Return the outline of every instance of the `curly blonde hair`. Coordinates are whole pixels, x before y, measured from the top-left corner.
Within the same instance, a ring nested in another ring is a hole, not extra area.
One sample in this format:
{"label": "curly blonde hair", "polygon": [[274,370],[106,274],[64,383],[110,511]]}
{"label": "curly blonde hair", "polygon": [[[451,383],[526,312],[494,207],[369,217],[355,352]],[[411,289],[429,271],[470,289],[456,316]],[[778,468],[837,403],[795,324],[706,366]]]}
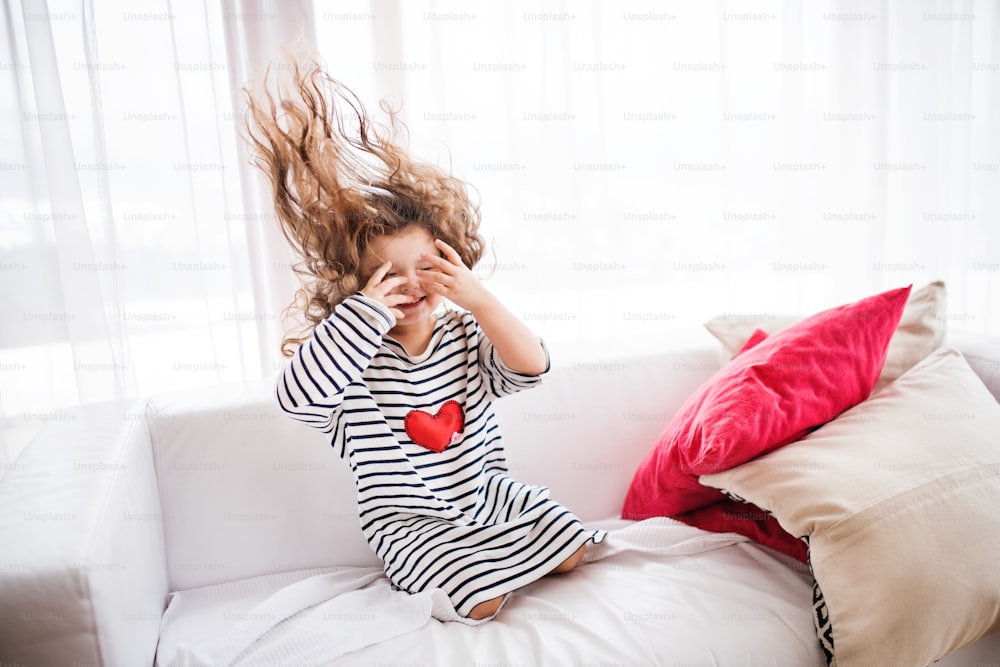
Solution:
{"label": "curly blonde hair", "polygon": [[393,111],[382,105],[390,120],[389,127],[372,122],[358,97],[313,61],[304,68],[294,61],[291,85],[277,90],[278,102],[268,90],[270,67],[258,92],[244,87],[249,112],[244,127],[254,163],[271,181],[276,214],[283,233],[301,259],[294,268],[302,283],[287,311],[300,308],[308,324],[297,332],[286,332],[281,353],[288,357],[332,311],[337,304],[363,287],[361,268],[369,247],[377,237],[396,234],[411,226],[420,226],[455,249],[467,267],[474,268],[484,253],[484,241],[478,232],[480,221],[479,207],[471,202],[465,183],[432,164],[415,160],[392,139],[401,125]]}

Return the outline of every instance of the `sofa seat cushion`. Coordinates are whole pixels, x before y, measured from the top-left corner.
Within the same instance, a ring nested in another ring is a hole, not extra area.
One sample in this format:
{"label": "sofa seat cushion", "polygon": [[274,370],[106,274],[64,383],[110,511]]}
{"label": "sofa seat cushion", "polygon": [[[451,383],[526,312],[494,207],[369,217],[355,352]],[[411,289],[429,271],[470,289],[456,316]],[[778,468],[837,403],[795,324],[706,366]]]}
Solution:
{"label": "sofa seat cushion", "polygon": [[[708,533],[669,519],[659,518],[637,523],[614,519],[587,527],[611,529],[607,543],[593,547],[587,562],[568,574],[550,576],[515,592],[496,618],[477,627],[428,619],[413,630],[347,654],[334,641],[324,647],[321,633],[290,639],[309,620],[309,608],[268,630],[234,664],[260,664],[278,657],[283,664],[337,660],[331,664],[429,664],[446,655],[450,664],[658,664],[667,656],[681,663],[823,665],[823,659],[815,640],[810,609],[811,577],[803,566],[765,551],[738,535]],[[181,656],[204,655],[207,661],[220,654],[211,646],[219,637],[233,636],[233,626],[266,620],[268,607],[261,606],[267,597],[327,571],[311,570],[227,583],[175,594],[164,620],[157,664],[168,665]],[[391,592],[387,580],[380,576],[362,589],[399,597],[394,604],[359,606],[352,611],[326,612],[325,625],[347,626],[354,635],[387,623],[387,613],[405,602],[406,593]],[[372,568],[357,568],[360,578]],[[322,604],[311,609],[321,615]]]}

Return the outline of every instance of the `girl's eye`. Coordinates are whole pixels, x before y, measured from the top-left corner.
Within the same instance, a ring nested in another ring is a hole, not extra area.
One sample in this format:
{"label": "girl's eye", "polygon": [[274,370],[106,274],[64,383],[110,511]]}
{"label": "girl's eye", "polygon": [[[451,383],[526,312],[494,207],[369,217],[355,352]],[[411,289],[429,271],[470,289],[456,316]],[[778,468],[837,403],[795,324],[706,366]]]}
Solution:
{"label": "girl's eye", "polygon": [[391,272],[386,274],[386,278],[389,278],[394,277],[398,275],[396,272]]}

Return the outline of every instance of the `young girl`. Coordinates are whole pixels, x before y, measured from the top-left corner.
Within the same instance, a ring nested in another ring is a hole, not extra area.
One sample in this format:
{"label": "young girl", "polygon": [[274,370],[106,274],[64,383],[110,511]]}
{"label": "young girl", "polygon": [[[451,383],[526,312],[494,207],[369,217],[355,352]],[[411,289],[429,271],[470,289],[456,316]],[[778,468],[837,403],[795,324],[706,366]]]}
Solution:
{"label": "young girl", "polygon": [[[510,592],[548,574],[569,571],[582,560],[587,543],[604,540],[603,531],[587,531],[570,511],[548,498],[548,488],[523,484],[509,477],[492,400],[537,385],[550,364],[543,343],[490,293],[470,270],[483,255],[478,209],[470,203],[464,184],[433,165],[417,162],[391,141],[389,129],[374,126],[357,97],[317,67],[305,72],[296,67],[291,91],[279,91],[280,105],[268,92],[248,93],[250,113],[248,132],[257,164],[272,181],[275,206],[284,234],[303,260],[304,286],[296,296],[311,326],[299,337],[286,338],[282,349],[291,360],[276,382],[277,399],[288,415],[324,432],[355,474],[362,531],[395,587],[413,593],[436,589],[445,591],[458,614],[477,621],[495,616]],[[464,312],[439,308],[446,298]]]}

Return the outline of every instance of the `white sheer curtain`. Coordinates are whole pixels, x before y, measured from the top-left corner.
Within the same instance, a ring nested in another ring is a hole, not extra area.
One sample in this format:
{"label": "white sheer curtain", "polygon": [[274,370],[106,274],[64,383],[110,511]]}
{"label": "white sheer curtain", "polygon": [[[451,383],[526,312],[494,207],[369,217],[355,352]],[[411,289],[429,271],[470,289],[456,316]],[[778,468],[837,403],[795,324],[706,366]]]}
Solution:
{"label": "white sheer curtain", "polygon": [[170,1],[124,2],[14,0],[5,4],[0,26],[0,296],[7,318],[0,330],[0,418],[7,427],[0,462],[58,406],[273,375],[280,362],[281,312],[296,287],[262,179],[252,171],[238,133],[241,86],[298,36],[314,44],[331,73],[355,89],[373,112],[384,97],[400,107],[415,152],[446,165],[479,189],[485,232],[497,254],[481,267],[491,287],[557,349],[673,339],[719,313],[807,313],[898,285],[944,279],[949,289],[949,326],[1000,334],[1000,131],[1000,14],[992,1],[850,2],[622,2]]}
{"label": "white sheer curtain", "polygon": [[283,45],[300,36],[311,40],[311,2],[288,3],[278,14],[261,2],[16,1],[4,4],[0,107],[4,116],[0,178],[0,292],[7,320],[0,330],[0,403],[5,430],[0,465],[61,406],[273,375],[279,364],[280,315],[295,286],[288,269],[291,258],[262,199],[260,177],[251,171],[239,132],[242,85]]}
{"label": "white sheer curtain", "polygon": [[[482,193],[485,229],[495,242],[499,265],[490,282],[551,341],[620,337],[694,326],[720,313],[808,313],[892,287],[944,279],[949,289],[949,325],[981,331],[1000,332],[1000,171],[1000,71],[1000,15],[994,2],[661,2],[356,3],[353,14],[316,5],[318,43],[332,71],[372,99],[399,100],[416,150],[448,162]],[[360,49],[345,36],[373,33],[372,45]]]}

